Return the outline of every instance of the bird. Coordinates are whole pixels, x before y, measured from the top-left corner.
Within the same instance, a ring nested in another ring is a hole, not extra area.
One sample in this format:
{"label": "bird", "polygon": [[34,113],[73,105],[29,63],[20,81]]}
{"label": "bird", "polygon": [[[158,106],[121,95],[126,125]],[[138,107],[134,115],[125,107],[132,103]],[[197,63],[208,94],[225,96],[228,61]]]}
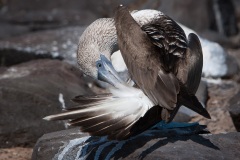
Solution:
{"label": "bird", "polygon": [[[96,136],[106,136],[111,140],[123,140],[139,134],[152,127],[161,121],[170,123],[182,105],[187,107],[207,118],[211,118],[208,112],[200,103],[195,95],[200,82],[202,72],[203,58],[201,45],[197,35],[191,32],[187,38],[183,30],[173,19],[161,12],[156,10],[143,10],[130,12],[126,6],[120,5],[116,10],[114,18],[102,18],[95,21],[84,31],[80,38],[78,47],[77,58],[80,69],[87,75],[110,84],[109,93],[96,95],[82,95],[76,97],[72,100],[78,104],[75,107],[58,114],[48,116],[43,119],[48,120],[64,120],[69,119],[68,124],[72,126],[79,126],[82,132],[87,132],[91,135]],[[121,53],[122,57],[128,70],[131,79],[134,83],[133,84],[123,80],[113,66],[111,56],[118,49]]]}

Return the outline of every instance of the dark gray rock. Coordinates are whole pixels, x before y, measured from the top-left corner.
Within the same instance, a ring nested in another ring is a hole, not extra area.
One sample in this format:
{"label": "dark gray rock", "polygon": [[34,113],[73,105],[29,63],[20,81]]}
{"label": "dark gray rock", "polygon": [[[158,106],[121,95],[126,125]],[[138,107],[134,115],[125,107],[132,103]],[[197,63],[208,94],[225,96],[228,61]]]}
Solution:
{"label": "dark gray rock", "polygon": [[0,39],[4,39],[16,36],[30,32],[29,28],[25,26],[20,25],[16,25],[5,23],[0,23]]}
{"label": "dark gray rock", "polygon": [[225,35],[230,36],[236,35],[238,33],[237,22],[237,16],[235,13],[235,7],[236,5],[231,2],[233,1],[215,0],[204,0],[196,2],[197,1],[191,0],[182,1],[174,0],[161,0],[157,1],[153,0],[144,1],[140,7],[141,8],[152,8],[157,9],[163,12],[175,20],[199,32],[201,31],[205,31],[210,29],[216,31],[224,37]]}
{"label": "dark gray rock", "polygon": [[233,121],[235,127],[238,132],[240,132],[240,100],[239,102],[235,104],[230,106],[229,108],[229,112]]}
{"label": "dark gray rock", "polygon": [[229,105],[229,112],[231,116],[232,120],[237,131],[240,132],[240,92],[238,93],[230,100]]}
{"label": "dark gray rock", "polygon": [[[82,1],[74,0],[70,1],[62,0],[54,0],[50,2],[45,0],[41,1],[37,0],[24,0],[21,2],[14,0],[10,0],[8,1],[4,1],[0,9],[0,20],[1,24],[0,39],[18,35],[22,35],[28,32],[32,32],[41,30],[52,29],[63,27],[81,25],[88,25],[96,19],[101,17],[101,15],[93,9],[86,0]],[[9,28],[5,27],[9,25]]]}
{"label": "dark gray rock", "polygon": [[157,2],[154,0],[148,0],[148,1],[144,3],[141,7],[142,8],[152,8],[157,9],[161,11],[180,23],[181,23],[197,31],[201,31],[209,29],[211,20],[211,18],[213,15],[213,13],[211,13],[211,8],[209,8],[209,1],[207,0],[196,1],[192,0],[181,1],[175,0],[160,0]]}
{"label": "dark gray rock", "polygon": [[64,62],[57,60],[37,60],[24,63],[8,68],[4,68],[0,70],[0,111],[1,115],[0,122],[0,147],[24,145],[22,146],[31,146],[35,143],[37,139],[45,133],[50,132],[66,128],[62,122],[48,122],[43,120],[42,118],[48,115],[58,113],[65,107],[71,107],[75,105],[71,100],[73,98],[78,95],[85,94],[92,94],[92,91],[88,87],[84,80],[83,75],[78,69]]}
{"label": "dark gray rock", "polygon": [[233,0],[226,1],[224,0],[213,0],[212,2],[212,6],[214,13],[214,17],[216,17],[212,20],[215,20],[215,24],[213,24],[211,25],[211,29],[215,29],[216,30],[221,34],[230,37],[228,36],[233,36],[237,34],[238,34],[237,19],[236,21],[235,7],[233,3]]}
{"label": "dark gray rock", "polygon": [[[113,1],[105,0],[101,0],[97,1],[93,0],[70,0],[72,1],[64,0],[51,0],[51,2],[47,0],[25,0],[21,1],[11,0],[6,1],[0,1],[0,22],[7,24],[26,27],[29,32],[63,27],[81,25],[88,25],[96,19],[103,17],[108,17],[113,14],[114,11],[117,6],[122,3],[126,5],[131,4],[137,0],[117,0]],[[0,38],[9,37],[13,34],[11,32],[8,28],[3,28],[4,36],[0,36]],[[24,34],[20,32],[17,32],[17,34]]]}
{"label": "dark gray rock", "polygon": [[232,133],[213,135],[199,135],[181,136],[177,136],[172,132],[163,132],[156,130],[150,130],[128,140],[122,141],[109,141],[104,137],[91,137],[86,134],[81,134],[77,128],[73,129],[47,134],[40,138],[34,148],[32,160],[38,159],[39,160],[51,159],[66,160],[95,159],[95,160],[102,159],[172,159],[207,159],[211,160],[220,159],[240,159],[240,155],[239,151],[240,147],[240,133]]}
{"label": "dark gray rock", "polygon": [[49,58],[64,59],[73,64],[77,63],[76,62],[76,56],[78,41],[80,36],[85,29],[85,27],[70,27],[56,30],[42,31],[34,33],[7,39],[0,42],[0,59],[1,65],[7,65],[7,66],[39,58]]}
{"label": "dark gray rock", "polygon": [[233,0],[233,3],[235,7],[235,11],[238,22],[240,23],[239,19],[240,21],[240,1],[238,0]]}
{"label": "dark gray rock", "polygon": [[13,0],[9,0],[2,6],[0,14],[0,20],[3,22],[7,22],[13,24],[18,24],[26,26],[31,30],[47,29],[72,25],[88,25],[92,21],[97,18],[102,16],[97,12],[89,5],[90,1],[85,0],[81,1],[75,0],[70,1],[64,0],[54,0],[50,2],[46,0],[41,1],[37,0],[24,0],[21,2]]}

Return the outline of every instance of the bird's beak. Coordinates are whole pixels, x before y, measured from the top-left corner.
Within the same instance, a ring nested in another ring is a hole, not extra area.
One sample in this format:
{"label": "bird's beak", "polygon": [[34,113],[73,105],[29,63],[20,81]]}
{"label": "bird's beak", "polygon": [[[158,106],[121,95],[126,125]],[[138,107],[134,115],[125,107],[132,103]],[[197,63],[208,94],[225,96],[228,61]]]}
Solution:
{"label": "bird's beak", "polygon": [[100,61],[99,59],[96,63],[96,66],[98,70],[98,80],[100,80],[110,84],[116,87],[121,84],[125,82],[120,78],[118,73],[117,72],[114,68],[111,62],[111,61],[108,60],[105,56],[101,54],[100,57]]}

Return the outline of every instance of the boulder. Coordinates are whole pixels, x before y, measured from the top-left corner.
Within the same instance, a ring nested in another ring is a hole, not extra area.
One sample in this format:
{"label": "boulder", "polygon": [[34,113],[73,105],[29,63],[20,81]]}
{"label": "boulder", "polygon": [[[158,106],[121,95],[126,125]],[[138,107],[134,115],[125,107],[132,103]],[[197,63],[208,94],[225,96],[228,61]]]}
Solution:
{"label": "boulder", "polygon": [[102,0],[98,1],[92,0],[70,0],[72,1],[64,0],[51,0],[51,3],[47,0],[25,0],[21,1],[11,0],[7,1],[0,1],[0,22],[7,25],[12,25],[9,27],[15,28],[20,30],[14,31],[15,34],[11,33],[13,32],[7,28],[2,28],[4,35],[0,35],[0,38],[5,38],[13,36],[17,34],[24,34],[24,32],[21,32],[20,28],[16,26],[21,26],[22,28],[26,28],[28,32],[32,32],[41,30],[54,29],[62,27],[73,26],[81,26],[88,25],[96,19],[98,18],[105,17],[112,15],[116,7],[121,3],[126,5],[131,4],[137,0],[124,0],[106,1]]}
{"label": "boulder", "polygon": [[213,16],[211,12],[211,10],[208,5],[209,1],[208,0],[204,0],[196,2],[197,1],[191,0],[182,1],[174,0],[169,0],[167,1],[161,0],[160,5],[158,9],[174,19],[175,20],[197,31],[201,31],[206,30],[209,28],[211,20],[211,16]]}
{"label": "boulder", "polygon": [[238,22],[240,25],[240,1],[238,0],[233,0],[233,3],[235,7],[235,11]]}
{"label": "boulder", "polygon": [[34,148],[32,156],[32,160],[38,159],[39,160],[51,159],[56,160],[65,160],[96,159],[94,160],[103,159],[165,159],[197,159],[195,160],[206,159],[212,160],[219,159],[235,159],[240,156],[239,150],[240,148],[240,133],[235,132],[226,134],[208,135],[205,134],[201,135],[196,134],[194,135],[187,135],[183,136],[175,134],[172,130],[167,132],[156,130],[150,130],[124,141],[110,141],[105,138],[107,137],[91,137],[86,134],[81,133],[78,128],[74,129],[50,133],[45,135],[40,138]]}
{"label": "boulder", "polygon": [[89,2],[85,1],[71,0],[73,1],[59,0],[54,0],[50,2],[45,0],[41,1],[37,0],[24,0],[20,3],[14,0],[10,0],[8,1],[3,1],[2,6],[0,1],[0,20],[1,24],[0,29],[1,29],[0,34],[0,39],[10,38],[10,37],[18,35],[23,35],[28,32],[33,32],[41,30],[46,30],[53,29],[70,26],[83,25],[88,25],[96,19],[102,16],[96,12],[92,12],[95,10],[89,4]]}
{"label": "boulder", "polygon": [[235,13],[235,9],[238,10],[239,6],[237,2],[233,3],[235,0],[226,1],[222,0],[211,1],[205,0],[199,1],[197,2],[193,0],[180,1],[176,0],[161,0],[157,1],[153,0],[149,0],[142,3],[138,7],[142,9],[146,8],[150,8],[159,10],[166,14],[176,21],[177,21],[197,31],[198,32],[202,32],[208,30],[212,30],[217,31],[219,35],[223,37],[228,36],[233,36],[238,33],[237,22],[238,14]]}
{"label": "boulder", "polygon": [[57,60],[36,60],[6,68],[2,68],[0,71],[0,111],[1,115],[0,122],[0,147],[15,146],[31,146],[35,143],[37,139],[45,133],[47,133],[66,128],[63,122],[48,122],[43,120],[42,118],[48,115],[58,113],[66,107],[71,107],[76,104],[70,101],[77,95],[92,94],[92,92],[85,81],[82,73],[76,68],[68,63]]}
{"label": "boulder", "polygon": [[231,116],[229,115],[228,108],[230,99],[239,91],[239,84],[235,82],[230,80],[214,79],[204,79],[207,81],[208,87],[208,94],[207,109],[210,114],[211,118],[212,119],[207,119],[199,115],[198,115],[191,120],[191,122],[198,122],[201,124],[207,125],[210,132],[214,134],[222,133],[235,132],[236,132]]}
{"label": "boulder", "polygon": [[64,59],[73,64],[76,64],[76,56],[78,41],[80,36],[85,29],[85,27],[68,27],[70,28],[56,29],[58,30],[41,31],[34,33],[27,34],[25,35],[7,39],[3,41],[0,41],[0,57],[2,65],[7,65],[7,66],[31,60],[32,59],[45,58]]}
{"label": "boulder", "polygon": [[16,25],[5,23],[1,23],[0,21],[0,39],[4,39],[9,38],[15,36],[17,36],[28,33],[29,31],[30,33],[30,29],[28,27],[20,25]]}
{"label": "boulder", "polygon": [[229,112],[233,122],[235,126],[237,131],[240,132],[240,92],[239,92],[230,100],[229,105]]}
{"label": "boulder", "polygon": [[224,0],[215,0],[213,1],[212,2],[212,8],[214,12],[214,17],[213,22],[215,19],[215,24],[213,24],[211,25],[211,29],[215,29],[216,30],[222,35],[229,36],[227,37],[233,36],[238,34],[237,17],[235,10],[236,6],[234,5],[233,0],[226,1]]}

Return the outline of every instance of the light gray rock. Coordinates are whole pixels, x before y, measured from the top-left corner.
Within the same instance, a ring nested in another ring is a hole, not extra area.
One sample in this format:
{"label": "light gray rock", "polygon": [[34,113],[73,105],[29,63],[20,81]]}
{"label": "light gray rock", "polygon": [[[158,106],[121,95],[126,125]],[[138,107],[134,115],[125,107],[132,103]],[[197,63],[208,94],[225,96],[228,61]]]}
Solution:
{"label": "light gray rock", "polygon": [[83,77],[83,74],[75,67],[65,62],[62,62],[58,60],[37,60],[24,63],[0,70],[0,112],[1,116],[0,121],[0,146],[3,147],[15,146],[19,145],[32,146],[37,140],[41,136],[46,133],[66,128],[63,122],[48,122],[42,119],[44,117],[51,114],[59,113],[65,107],[71,107],[77,104],[71,102],[71,99],[78,95],[91,94],[93,93],[88,87]]}
{"label": "light gray rock", "polygon": [[178,159],[206,159],[210,160],[221,159],[239,159],[240,155],[239,151],[240,147],[240,133],[232,133],[213,135],[192,135],[186,136],[177,135],[172,129],[166,132],[158,130],[150,130],[128,140],[120,141],[109,141],[104,137],[91,137],[86,134],[81,134],[77,128],[74,129],[56,132],[47,134],[40,138],[34,148],[32,156],[32,160],[43,160],[47,159],[60,160],[69,160],[92,159],[98,160],[99,159],[161,159],[165,160],[169,159],[173,160]]}

